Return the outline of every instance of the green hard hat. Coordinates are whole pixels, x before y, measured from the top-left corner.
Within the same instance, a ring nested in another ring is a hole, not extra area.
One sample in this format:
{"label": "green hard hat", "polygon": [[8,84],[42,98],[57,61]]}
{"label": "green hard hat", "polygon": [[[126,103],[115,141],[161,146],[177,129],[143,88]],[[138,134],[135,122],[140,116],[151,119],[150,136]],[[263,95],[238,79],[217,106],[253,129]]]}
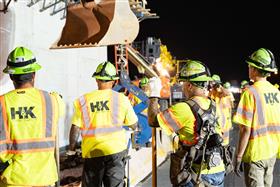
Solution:
{"label": "green hard hat", "polygon": [[246,80],[243,80],[241,83],[241,87],[242,89],[247,85],[250,83]]}
{"label": "green hard hat", "polygon": [[252,66],[259,69],[270,72],[277,72],[277,68],[276,63],[274,57],[274,56],[270,50],[263,48],[261,48],[256,51],[249,57],[246,60],[247,63]]}
{"label": "green hard hat", "polygon": [[217,83],[221,84],[221,80],[219,75],[215,74],[213,74],[212,77],[213,80]]}
{"label": "green hard hat", "polygon": [[11,74],[26,74],[34,72],[40,69],[41,69],[41,67],[37,62],[35,57],[34,56],[32,51],[24,47],[16,47],[9,55],[7,61],[7,65],[3,71],[4,73]]}
{"label": "green hard hat", "polygon": [[149,83],[149,79],[147,77],[143,77],[140,81],[139,85],[142,86],[144,86],[148,84]]}
{"label": "green hard hat", "polygon": [[227,89],[230,88],[231,84],[229,82],[225,82],[223,85],[223,87]]}
{"label": "green hard hat", "polygon": [[97,68],[95,72],[92,77],[93,77],[99,80],[116,80],[120,78],[117,75],[115,66],[110,62],[109,61],[105,61],[107,62],[100,63]]}
{"label": "green hard hat", "polygon": [[183,80],[182,81],[186,80],[196,82],[202,82],[211,81],[213,80],[210,74],[210,72],[206,65],[199,61],[195,60],[187,60],[186,64],[185,65],[181,70],[179,74],[179,80]]}

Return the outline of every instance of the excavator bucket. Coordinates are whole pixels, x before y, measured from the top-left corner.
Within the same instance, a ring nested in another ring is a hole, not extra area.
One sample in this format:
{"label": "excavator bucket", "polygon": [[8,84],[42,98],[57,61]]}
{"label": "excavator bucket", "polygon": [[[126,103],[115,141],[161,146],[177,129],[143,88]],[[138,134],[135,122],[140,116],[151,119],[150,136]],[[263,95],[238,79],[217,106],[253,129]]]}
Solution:
{"label": "excavator bucket", "polygon": [[132,43],[137,36],[139,31],[139,23],[137,18],[130,8],[129,0],[101,0],[97,2],[93,1],[85,0],[81,0],[81,3],[77,4],[68,5],[65,25],[62,31],[61,37],[58,40],[50,49],[65,48],[94,47],[101,46],[113,45],[118,44],[125,44]]}

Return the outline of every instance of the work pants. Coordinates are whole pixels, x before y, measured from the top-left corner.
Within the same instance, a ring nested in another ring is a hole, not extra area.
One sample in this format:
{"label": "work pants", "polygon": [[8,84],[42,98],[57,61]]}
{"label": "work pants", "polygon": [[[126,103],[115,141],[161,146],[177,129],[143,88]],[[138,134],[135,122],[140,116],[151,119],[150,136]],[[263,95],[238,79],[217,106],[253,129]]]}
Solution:
{"label": "work pants", "polygon": [[[224,180],[225,172],[223,171],[224,172],[220,172],[212,174],[201,174],[202,183],[198,186],[205,187],[224,187]],[[195,183],[192,178],[192,180],[187,183],[187,184],[179,186],[182,187],[194,187],[195,185]]]}
{"label": "work pants", "polygon": [[124,185],[125,169],[125,158],[127,154],[126,150],[119,153],[114,154],[100,157],[92,158],[86,158],[84,164],[82,179],[82,187],[102,187],[102,183],[105,187],[123,187]]}
{"label": "work pants", "polygon": [[244,163],[244,170],[245,182],[247,187],[271,187],[273,182],[273,171],[276,160],[276,156],[266,160],[261,160],[256,162]]}

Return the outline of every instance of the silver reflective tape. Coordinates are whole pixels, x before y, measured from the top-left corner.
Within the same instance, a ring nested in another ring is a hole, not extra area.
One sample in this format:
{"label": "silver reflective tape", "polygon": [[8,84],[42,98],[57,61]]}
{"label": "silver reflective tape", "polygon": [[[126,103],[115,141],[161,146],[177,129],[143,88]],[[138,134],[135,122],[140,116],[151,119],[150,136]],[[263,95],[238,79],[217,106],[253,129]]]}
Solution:
{"label": "silver reflective tape", "polygon": [[87,109],[87,105],[86,101],[85,96],[83,96],[79,98],[80,106],[81,104],[82,113],[86,129],[87,128],[91,127],[90,126],[90,121],[89,114]]}
{"label": "silver reflective tape", "polygon": [[119,94],[117,92],[113,91],[112,92],[112,96],[111,100],[112,104],[111,105],[112,107],[111,108],[112,124],[114,125],[118,125],[119,123],[118,118],[119,120],[119,104],[120,106],[119,102],[120,104],[119,99]]}
{"label": "silver reflective tape", "polygon": [[179,131],[180,129],[177,124],[176,121],[174,121],[168,110],[166,110],[162,112],[163,115],[166,121],[171,127],[173,131],[177,133],[178,129]]}
{"label": "silver reflective tape", "polygon": [[221,100],[220,101],[219,105],[220,111],[220,113],[222,118],[222,122],[221,126],[224,127],[226,122],[226,120],[223,108],[223,104]]}
{"label": "silver reflective tape", "polygon": [[5,112],[3,111],[2,110],[2,105],[0,101],[0,140],[5,140],[6,138],[6,132],[5,128],[4,119],[3,115],[7,115],[3,113]]}
{"label": "silver reflective tape", "polygon": [[43,141],[41,142],[35,142],[19,143],[8,143],[7,146],[7,150],[32,150],[41,149],[50,148],[54,148],[55,144],[55,142],[53,141]]}
{"label": "silver reflective tape", "polygon": [[251,120],[253,117],[253,113],[251,112],[246,111],[241,108],[237,108],[237,109],[236,113],[242,116],[245,116],[246,119]]}
{"label": "silver reflective tape", "polygon": [[264,112],[263,108],[260,95],[258,93],[256,89],[252,86],[250,86],[249,89],[253,94],[255,98],[256,106],[258,117],[258,119],[259,125],[263,125],[265,124],[264,115],[263,110]]}
{"label": "silver reflective tape", "polygon": [[51,137],[52,136],[52,132],[53,120],[52,121],[53,113],[52,102],[51,97],[49,93],[45,91],[42,91],[45,101],[46,121],[46,132],[45,136],[47,137]]}
{"label": "silver reflective tape", "polygon": [[278,126],[269,126],[257,129],[252,129],[251,132],[250,138],[253,138],[257,136],[262,136],[268,134],[266,133],[270,133],[274,132],[273,133],[277,132],[280,133],[280,125]]}
{"label": "silver reflective tape", "polygon": [[94,136],[100,134],[110,133],[120,131],[124,130],[123,129],[122,127],[110,127],[106,128],[100,128],[92,129],[82,130],[81,134],[83,135],[81,136]]}

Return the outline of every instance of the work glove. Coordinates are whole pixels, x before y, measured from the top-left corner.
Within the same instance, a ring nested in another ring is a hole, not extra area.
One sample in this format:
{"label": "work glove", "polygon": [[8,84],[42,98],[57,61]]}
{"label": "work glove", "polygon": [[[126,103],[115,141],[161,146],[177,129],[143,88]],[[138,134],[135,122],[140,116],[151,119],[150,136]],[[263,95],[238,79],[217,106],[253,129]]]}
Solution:
{"label": "work glove", "polygon": [[235,164],[234,170],[235,174],[239,177],[241,177],[241,174],[244,170],[243,166],[243,162],[241,161],[242,160],[237,158]]}
{"label": "work glove", "polygon": [[151,97],[155,97],[160,98],[160,94],[162,87],[161,81],[160,78],[156,77],[153,77],[149,79],[149,86],[151,91],[150,96]]}

